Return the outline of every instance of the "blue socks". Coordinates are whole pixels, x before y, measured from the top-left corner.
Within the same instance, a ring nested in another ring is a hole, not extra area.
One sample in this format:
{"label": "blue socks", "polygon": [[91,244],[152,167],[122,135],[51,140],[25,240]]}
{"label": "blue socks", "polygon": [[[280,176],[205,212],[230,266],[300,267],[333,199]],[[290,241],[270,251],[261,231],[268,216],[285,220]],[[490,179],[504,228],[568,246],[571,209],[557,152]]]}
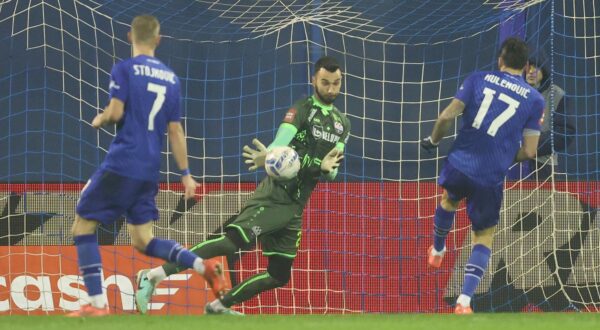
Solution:
{"label": "blue socks", "polygon": [[186,249],[176,242],[172,240],[166,240],[155,238],[153,238],[148,244],[146,248],[145,254],[149,256],[157,257],[169,262],[176,263],[178,266],[185,267],[185,269],[194,268],[194,262],[198,257],[198,256]]}
{"label": "blue socks", "polygon": [[452,227],[454,219],[455,211],[447,211],[442,208],[439,204],[435,211],[434,221],[433,244],[435,250],[439,252],[443,251],[445,247],[446,238]]}
{"label": "blue socks", "polygon": [[463,285],[462,294],[471,297],[474,295],[475,291],[481,280],[487,268],[491,253],[491,251],[488,247],[478,244],[473,247],[471,255],[465,266],[464,284]]}
{"label": "blue socks", "polygon": [[91,234],[87,235],[82,235],[73,237],[77,249],[78,257],[78,263],[80,272],[83,277],[86,288],[87,287],[89,296],[101,295],[103,293],[102,286],[102,267],[100,254],[96,234]]}

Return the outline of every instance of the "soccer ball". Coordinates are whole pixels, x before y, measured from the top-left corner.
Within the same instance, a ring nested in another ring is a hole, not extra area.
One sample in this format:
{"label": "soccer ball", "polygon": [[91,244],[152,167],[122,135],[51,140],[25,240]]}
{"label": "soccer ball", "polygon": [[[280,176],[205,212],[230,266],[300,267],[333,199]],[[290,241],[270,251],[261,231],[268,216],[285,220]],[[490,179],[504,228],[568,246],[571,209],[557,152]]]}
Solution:
{"label": "soccer ball", "polygon": [[286,146],[281,146],[279,147],[275,147],[267,153],[265,161],[265,168],[268,175],[279,180],[288,180],[296,176],[300,168],[300,162],[299,157],[296,151],[290,147]]}

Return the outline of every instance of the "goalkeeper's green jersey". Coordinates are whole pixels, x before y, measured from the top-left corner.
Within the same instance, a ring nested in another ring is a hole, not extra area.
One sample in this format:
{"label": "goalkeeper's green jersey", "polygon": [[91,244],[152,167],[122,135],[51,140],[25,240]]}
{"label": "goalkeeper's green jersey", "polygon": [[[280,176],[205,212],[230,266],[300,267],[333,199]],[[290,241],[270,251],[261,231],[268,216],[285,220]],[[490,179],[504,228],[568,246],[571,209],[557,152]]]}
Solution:
{"label": "goalkeeper's green jersey", "polygon": [[350,121],[333,105],[324,105],[314,97],[312,96],[298,101],[287,111],[282,122],[295,126],[297,131],[289,146],[295,149],[301,161],[301,168],[296,178],[285,181],[278,181],[268,176],[262,181],[255,192],[253,199],[264,199],[279,202],[286,202],[293,201],[304,207],[322,174],[320,167],[322,159],[335,147],[342,148],[347,142],[350,132]]}

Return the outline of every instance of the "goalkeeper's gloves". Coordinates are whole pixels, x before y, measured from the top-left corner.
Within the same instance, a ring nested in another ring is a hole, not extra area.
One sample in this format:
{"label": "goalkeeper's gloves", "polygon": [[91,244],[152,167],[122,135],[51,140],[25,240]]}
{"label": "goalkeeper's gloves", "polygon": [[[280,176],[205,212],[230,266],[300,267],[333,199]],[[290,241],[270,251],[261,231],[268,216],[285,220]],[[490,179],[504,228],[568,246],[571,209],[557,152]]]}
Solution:
{"label": "goalkeeper's gloves", "polygon": [[433,143],[433,142],[430,135],[426,138],[422,139],[420,143],[421,147],[427,151],[429,153],[431,153],[433,150],[434,149],[438,147],[439,143]]}

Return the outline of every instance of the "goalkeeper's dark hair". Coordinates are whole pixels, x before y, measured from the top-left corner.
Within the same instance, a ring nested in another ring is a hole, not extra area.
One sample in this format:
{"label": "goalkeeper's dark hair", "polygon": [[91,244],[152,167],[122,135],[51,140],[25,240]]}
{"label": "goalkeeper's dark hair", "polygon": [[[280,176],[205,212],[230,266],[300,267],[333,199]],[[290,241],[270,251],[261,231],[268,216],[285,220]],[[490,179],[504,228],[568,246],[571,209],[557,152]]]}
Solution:
{"label": "goalkeeper's dark hair", "polygon": [[529,52],[527,44],[522,40],[516,37],[512,37],[507,39],[502,43],[501,50],[501,57],[505,65],[513,69],[521,70],[525,67],[528,61]]}
{"label": "goalkeeper's dark hair", "polygon": [[332,57],[328,56],[324,56],[317,60],[314,67],[314,73],[316,74],[322,68],[330,72],[336,72],[339,68],[340,70],[340,66],[336,59]]}

